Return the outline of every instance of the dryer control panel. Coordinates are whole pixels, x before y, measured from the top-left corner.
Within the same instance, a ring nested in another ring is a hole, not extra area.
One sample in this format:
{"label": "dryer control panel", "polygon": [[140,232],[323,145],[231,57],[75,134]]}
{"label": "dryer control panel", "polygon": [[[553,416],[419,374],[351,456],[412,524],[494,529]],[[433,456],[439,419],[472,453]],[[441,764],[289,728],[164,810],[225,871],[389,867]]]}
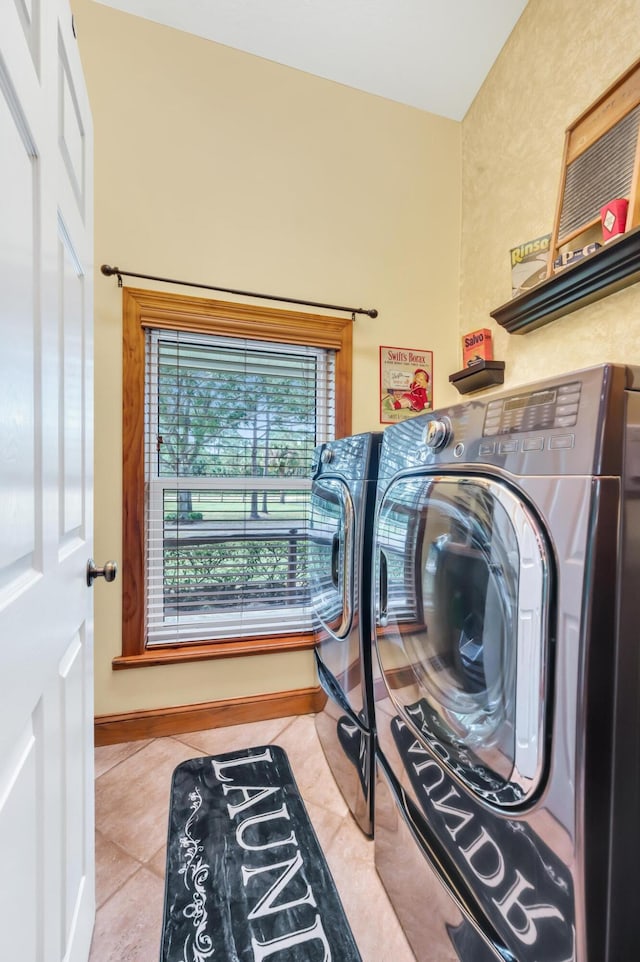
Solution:
{"label": "dryer control panel", "polygon": [[514,434],[556,428],[567,428],[575,426],[577,422],[582,386],[580,381],[572,381],[546,390],[536,390],[490,401],[487,404],[483,428],[483,436],[488,437],[506,434]]}
{"label": "dryer control panel", "polygon": [[481,396],[391,425],[384,431],[383,452],[379,478],[388,477],[412,464],[430,469],[473,464],[498,467],[515,476],[621,475],[623,453],[622,442],[627,392],[640,391],[640,370],[623,365],[603,364],[536,382],[509,393],[485,398]]}

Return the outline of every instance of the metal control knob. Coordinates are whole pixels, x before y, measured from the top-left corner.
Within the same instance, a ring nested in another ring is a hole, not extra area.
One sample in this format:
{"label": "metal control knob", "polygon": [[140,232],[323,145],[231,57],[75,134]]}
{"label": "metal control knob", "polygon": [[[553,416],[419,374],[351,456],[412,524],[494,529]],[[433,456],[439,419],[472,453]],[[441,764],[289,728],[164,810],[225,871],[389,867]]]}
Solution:
{"label": "metal control knob", "polygon": [[329,447],[325,447],[322,451],[320,460],[324,464],[328,464],[332,461],[333,457],[333,450]]}
{"label": "metal control knob", "polygon": [[106,562],[104,566],[100,568],[96,567],[92,558],[87,563],[86,576],[87,586],[91,587],[94,580],[98,577],[104,577],[105,581],[110,583],[115,580],[117,573],[117,564],[113,561]]}
{"label": "metal control knob", "polygon": [[444,446],[448,441],[451,435],[451,426],[448,419],[432,419],[427,424],[424,430],[423,439],[423,443],[430,448],[436,450]]}

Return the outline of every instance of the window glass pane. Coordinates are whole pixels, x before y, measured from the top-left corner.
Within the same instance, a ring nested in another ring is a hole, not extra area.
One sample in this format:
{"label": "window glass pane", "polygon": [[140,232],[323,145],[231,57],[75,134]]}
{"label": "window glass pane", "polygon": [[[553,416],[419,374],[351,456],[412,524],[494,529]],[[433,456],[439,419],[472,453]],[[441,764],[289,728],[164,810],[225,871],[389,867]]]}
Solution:
{"label": "window glass pane", "polygon": [[306,554],[306,542],[312,454],[316,444],[333,436],[333,354],[321,349],[152,330],[147,335],[146,449],[148,646],[304,631],[310,630]]}
{"label": "window glass pane", "polygon": [[308,469],[317,434],[316,407],[318,372],[318,352],[309,355],[277,353],[264,349],[234,348],[158,340],[158,473],[163,476],[283,476],[288,472],[304,476]]}

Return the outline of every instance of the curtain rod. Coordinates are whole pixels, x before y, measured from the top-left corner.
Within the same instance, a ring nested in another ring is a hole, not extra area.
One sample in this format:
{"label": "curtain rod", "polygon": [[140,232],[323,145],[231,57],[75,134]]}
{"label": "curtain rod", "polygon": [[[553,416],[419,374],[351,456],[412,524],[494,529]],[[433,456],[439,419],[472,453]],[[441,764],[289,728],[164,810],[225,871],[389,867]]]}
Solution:
{"label": "curtain rod", "polygon": [[247,297],[265,299],[331,310],[336,310],[351,313],[354,320],[356,314],[364,314],[375,319],[378,315],[378,311],[374,309],[355,308],[291,298],[220,287],[204,284],[184,281],[121,270],[117,267],[104,264],[100,268],[102,274],[106,276],[118,276],[118,286],[122,287],[122,276],[138,278],[160,282],[199,288]]}

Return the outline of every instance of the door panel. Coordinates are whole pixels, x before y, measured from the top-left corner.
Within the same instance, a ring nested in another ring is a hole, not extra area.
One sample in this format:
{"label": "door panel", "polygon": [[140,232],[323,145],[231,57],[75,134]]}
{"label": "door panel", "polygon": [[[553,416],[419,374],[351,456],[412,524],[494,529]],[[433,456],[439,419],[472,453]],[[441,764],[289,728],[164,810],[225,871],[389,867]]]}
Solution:
{"label": "door panel", "polygon": [[84,280],[78,258],[64,225],[59,220],[59,255],[61,267],[61,310],[60,314],[61,336],[60,374],[62,415],[61,424],[61,471],[64,484],[61,492],[60,515],[60,544],[61,550],[74,536],[83,538],[84,506],[83,484],[84,478],[82,422],[73,416],[73,412],[82,410],[84,381],[83,356]]}
{"label": "door panel", "polygon": [[0,906],[3,956],[34,962],[82,962],[88,955],[94,915],[92,605],[85,578],[86,561],[92,554],[92,180],[92,135],[90,114],[67,0],[10,0],[0,5],[0,167],[3,216],[0,220],[0,465],[0,799],[0,845],[3,855]]}
{"label": "door panel", "polygon": [[39,753],[40,739],[31,718],[16,740],[14,750],[6,759],[0,778],[0,797],[2,808],[0,819],[0,843],[4,863],[8,852],[10,864],[16,860],[10,857],[15,853],[18,839],[22,884],[19,888],[6,876],[1,882],[3,931],[2,935],[3,951],[8,959],[36,959],[37,926],[16,923],[24,917],[24,906],[29,905],[33,916],[42,910],[42,876],[41,843],[33,828],[37,821],[37,799],[42,769]]}
{"label": "door panel", "polygon": [[15,593],[26,573],[33,570],[36,563],[34,555],[36,545],[34,472],[35,444],[35,390],[33,365],[36,322],[34,307],[34,226],[36,202],[35,193],[33,147],[25,132],[26,119],[11,90],[10,81],[0,62],[0,123],[0,140],[3,152],[3,175],[10,189],[3,190],[3,215],[0,219],[0,282],[2,290],[3,332],[12,336],[3,340],[3,375],[0,379],[0,530],[7,536],[0,538],[0,604]]}

